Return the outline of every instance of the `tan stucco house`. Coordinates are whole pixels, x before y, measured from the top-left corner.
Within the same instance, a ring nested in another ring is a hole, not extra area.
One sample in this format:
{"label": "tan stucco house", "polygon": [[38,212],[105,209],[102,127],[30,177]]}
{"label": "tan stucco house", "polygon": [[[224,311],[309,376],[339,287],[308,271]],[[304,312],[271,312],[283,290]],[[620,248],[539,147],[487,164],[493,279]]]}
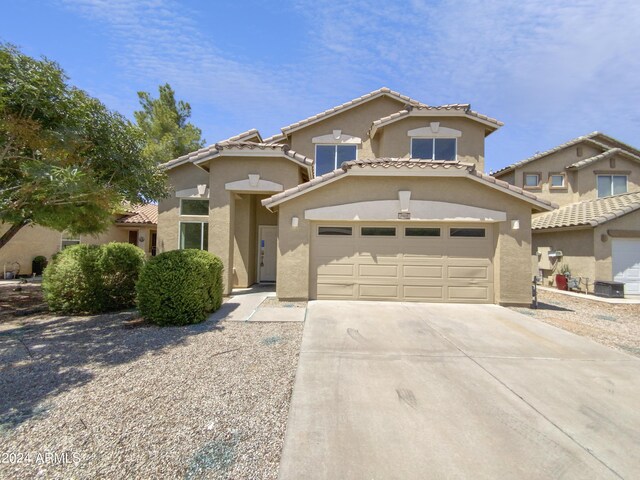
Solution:
{"label": "tan stucco house", "polygon": [[535,271],[541,273],[546,283],[550,285],[563,264],[569,266],[572,276],[582,278],[582,288],[593,292],[594,281],[616,281],[624,283],[624,295],[640,295],[640,151],[603,133],[595,132],[569,141],[559,146],[508,166],[494,173],[494,177],[524,189],[558,205],[558,210],[534,215],[532,222],[533,263]]}
{"label": "tan stucco house", "polygon": [[254,129],[165,163],[173,194],[159,203],[158,249],[201,248],[217,254],[225,264],[225,293],[260,282],[275,282],[279,299],[340,299],[527,304],[531,302],[531,214],[553,210],[553,204],[521,188],[484,174],[484,140],[503,123],[472,110],[468,104],[430,106],[391,90],[383,88],[282,128],[281,133],[265,139]]}
{"label": "tan stucco house", "polygon": [[[154,203],[146,205],[127,207],[114,218],[114,222],[103,234],[75,236],[39,226],[31,226],[23,227],[0,251],[0,279],[6,269],[13,269],[18,265],[20,275],[32,275],[32,260],[37,256],[43,256],[50,260],[53,255],[67,246],[82,243],[98,245],[116,241],[131,243],[138,246],[144,250],[148,256],[155,255],[156,247],[158,207]],[[0,224],[0,235],[9,228],[9,224]]]}

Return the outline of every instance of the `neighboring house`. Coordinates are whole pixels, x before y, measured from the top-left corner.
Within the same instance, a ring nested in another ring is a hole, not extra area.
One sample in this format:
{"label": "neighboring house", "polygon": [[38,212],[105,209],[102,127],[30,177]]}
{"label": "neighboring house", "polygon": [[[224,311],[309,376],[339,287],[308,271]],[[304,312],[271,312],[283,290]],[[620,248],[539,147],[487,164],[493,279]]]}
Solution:
{"label": "neighboring house", "polygon": [[[12,269],[15,264],[19,264],[19,275],[28,275],[32,274],[32,260],[37,256],[43,255],[49,260],[56,253],[67,246],[81,243],[92,244],[103,244],[115,241],[131,243],[140,247],[150,256],[155,255],[155,248],[157,232],[156,230],[158,211],[157,205],[149,204],[140,206],[128,208],[114,219],[114,224],[110,226],[106,232],[95,236],[90,235],[74,236],[40,226],[27,226],[20,230],[0,251],[0,269],[8,268]],[[6,224],[0,224],[0,235],[10,227]]]}
{"label": "neighboring house", "polygon": [[159,203],[158,246],[160,252],[180,248],[201,248],[220,256],[225,266],[225,293],[258,282],[276,282],[277,296],[282,299],[341,299],[530,304],[531,296],[530,254],[531,213],[552,210],[552,203],[483,173],[485,138],[503,124],[478,113],[465,104],[431,107],[389,89],[383,88],[281,129],[280,134],[264,139],[255,129],[165,163],[174,194]]}
{"label": "neighboring house", "polygon": [[511,183],[559,205],[558,210],[533,216],[532,239],[535,270],[540,270],[546,282],[550,283],[562,264],[569,265],[573,277],[582,277],[583,288],[588,285],[591,292],[595,280],[625,282],[625,295],[640,295],[640,151],[605,134],[596,132],[574,139],[550,150],[540,153],[495,172],[494,177]]}

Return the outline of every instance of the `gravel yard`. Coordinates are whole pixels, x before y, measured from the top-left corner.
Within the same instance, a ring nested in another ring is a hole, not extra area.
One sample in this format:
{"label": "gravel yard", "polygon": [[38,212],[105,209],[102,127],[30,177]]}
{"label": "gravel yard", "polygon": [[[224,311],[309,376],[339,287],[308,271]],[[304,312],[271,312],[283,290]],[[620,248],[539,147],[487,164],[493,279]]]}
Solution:
{"label": "gravel yard", "polygon": [[636,356],[640,356],[640,304],[611,304],[583,298],[579,298],[551,292],[538,290],[539,307],[537,310],[525,308],[512,308],[526,315],[532,316],[542,321],[582,336],[588,337],[597,342]]}
{"label": "gravel yard", "polygon": [[276,323],[206,322],[191,327],[159,328],[136,319],[134,312],[90,317],[56,317],[44,315],[18,318],[0,323],[0,478],[257,478],[276,478],[303,327],[302,323]]}

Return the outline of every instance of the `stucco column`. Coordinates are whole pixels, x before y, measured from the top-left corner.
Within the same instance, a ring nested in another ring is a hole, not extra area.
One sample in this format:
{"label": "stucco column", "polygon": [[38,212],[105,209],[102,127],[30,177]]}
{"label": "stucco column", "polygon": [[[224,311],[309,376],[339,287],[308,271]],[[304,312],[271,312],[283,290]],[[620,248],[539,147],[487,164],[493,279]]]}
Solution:
{"label": "stucco column", "polygon": [[219,257],[222,261],[224,266],[223,281],[224,285],[223,292],[226,295],[230,294],[233,286],[234,239],[235,221],[235,205],[234,194],[222,188],[214,189],[212,187],[210,195],[209,228],[208,243],[208,251]]}

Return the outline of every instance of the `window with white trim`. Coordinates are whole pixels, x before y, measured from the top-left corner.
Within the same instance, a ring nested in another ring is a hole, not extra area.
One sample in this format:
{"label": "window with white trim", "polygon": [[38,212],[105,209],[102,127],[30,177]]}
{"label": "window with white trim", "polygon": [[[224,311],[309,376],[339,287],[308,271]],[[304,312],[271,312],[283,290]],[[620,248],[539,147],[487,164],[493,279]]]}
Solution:
{"label": "window with white trim", "polygon": [[597,175],[597,186],[598,198],[626,193],[627,191],[627,175]]}
{"label": "window with white trim", "polygon": [[455,161],[457,157],[457,138],[411,138],[411,158],[434,160],[449,161]]}
{"label": "window with white trim", "polygon": [[339,144],[329,145],[325,144],[323,145],[316,145],[315,168],[315,172],[316,176],[322,175],[338,168],[343,162],[357,159],[357,145],[337,145]]}
{"label": "window with white trim", "polygon": [[541,175],[538,173],[524,173],[524,180],[523,182],[524,188],[538,188],[540,187],[540,183]]}
{"label": "window with white trim", "polygon": [[61,233],[61,250],[62,250],[70,246],[80,244],[80,238],[71,235],[66,232]]}
{"label": "window with white trim", "polygon": [[209,216],[209,199],[181,199],[180,204],[180,215],[185,216]]}
{"label": "window with white trim", "polygon": [[179,227],[179,249],[193,249],[208,250],[208,222],[180,222]]}
{"label": "window with white trim", "polygon": [[565,188],[566,186],[566,175],[562,173],[552,173],[549,177],[549,187],[552,189],[558,189]]}

